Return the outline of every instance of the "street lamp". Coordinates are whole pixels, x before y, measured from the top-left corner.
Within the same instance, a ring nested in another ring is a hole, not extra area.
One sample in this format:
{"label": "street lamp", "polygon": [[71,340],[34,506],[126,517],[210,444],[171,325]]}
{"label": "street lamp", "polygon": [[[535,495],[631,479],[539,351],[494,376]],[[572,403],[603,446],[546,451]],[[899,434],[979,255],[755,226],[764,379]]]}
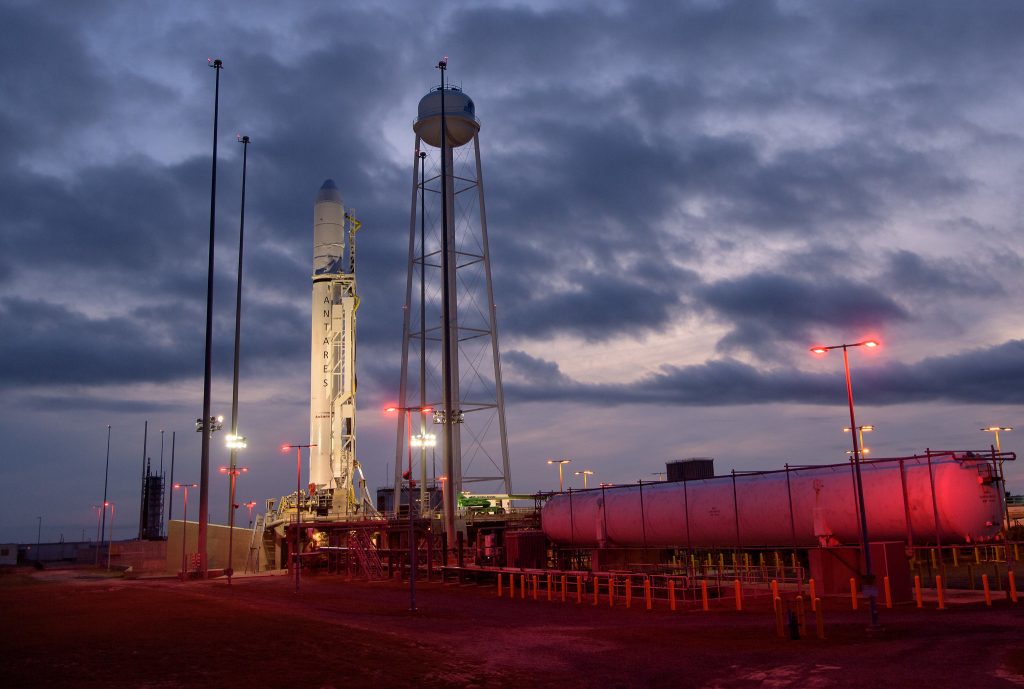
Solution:
{"label": "street lamp", "polygon": [[584,489],[588,487],[587,485],[588,481],[588,477],[594,475],[594,471],[590,470],[582,470],[578,471],[574,471],[574,475],[583,477]]}
{"label": "street lamp", "polygon": [[[417,611],[415,589],[416,571],[418,567],[414,524],[413,519],[413,495],[414,481],[412,477],[412,447],[419,447],[421,451],[421,472],[423,476],[423,482],[421,486],[421,514],[425,492],[425,451],[428,442],[426,432],[416,436],[411,435],[411,418],[408,412],[415,411],[425,415],[433,411],[433,407],[423,406],[417,407],[386,407],[385,412],[401,411],[405,412],[409,431],[409,447],[408,470],[405,474],[408,484],[409,553],[410,575],[410,612]],[[400,493],[395,496],[395,513],[397,516]],[[415,438],[419,439],[417,443],[413,443]],[[421,416],[421,429],[423,425]]]}
{"label": "street lamp", "polygon": [[115,507],[114,503],[109,503],[111,517],[110,520],[108,533],[107,562],[107,570],[110,571],[111,555],[111,548],[112,536],[113,522],[115,514]]}
{"label": "street lamp", "polygon": [[182,568],[181,577],[183,581],[186,577],[186,548],[187,526],[187,509],[188,489],[198,487],[197,483],[185,484],[177,483],[173,485],[173,489],[183,489],[183,503],[182,536]]}
{"label": "street lamp", "polygon": [[563,466],[571,462],[571,460],[567,459],[562,459],[558,460],[548,459],[546,464],[553,465],[557,465],[559,473],[559,493],[564,492],[563,485]]}
{"label": "street lamp", "polygon": [[430,447],[433,461],[434,451],[436,447],[436,435],[431,433],[423,433],[414,435],[410,439],[410,447],[421,449],[421,464],[420,511],[421,515],[427,513],[429,509],[429,503],[427,495],[427,487],[425,457],[426,449]]}
{"label": "street lamp", "polygon": [[[220,473],[228,475],[230,479],[229,512],[229,539],[227,565],[227,570],[228,582],[230,586],[233,573],[233,544],[234,512],[237,506],[234,501],[237,475],[248,472],[248,467],[239,467],[234,465],[229,467],[220,467]],[[238,436],[229,435],[228,438],[234,438],[238,444],[233,447],[245,447],[245,439]],[[229,447],[232,447],[229,441]]]}
{"label": "street lamp", "polygon": [[1006,524],[1008,530],[1010,526],[1009,511],[1009,505],[1006,499],[1009,495],[1006,486],[1003,464],[1003,460],[1001,456],[1001,449],[999,437],[999,432],[1009,432],[1013,431],[1013,427],[1003,426],[990,426],[979,430],[986,432],[992,432],[995,436],[995,446],[998,459],[998,464],[997,468],[1002,485],[1002,490],[1004,493],[1004,505]]}
{"label": "street lamp", "polygon": [[249,510],[249,527],[251,528],[253,523],[252,514],[253,514],[253,510],[256,504],[256,501],[250,501],[242,504]]}
{"label": "street lamp", "polygon": [[317,447],[317,444],[284,444],[282,447],[282,452],[287,452],[292,449],[297,450],[297,481],[296,500],[295,504],[296,508],[295,563],[295,589],[297,593],[300,588],[300,572],[301,568],[300,547],[301,513],[301,448],[308,448]]}
{"label": "street lamp", "polygon": [[95,560],[95,565],[99,566],[99,552],[102,540],[102,536],[104,529],[104,525],[106,513],[105,507],[107,504],[107,494],[109,470],[111,426],[107,424],[106,460],[105,464],[104,493],[102,503],[103,508],[100,527],[98,531],[97,550]]}
{"label": "street lamp", "polygon": [[[866,432],[873,432],[876,426],[868,424],[869,425],[862,425],[857,427],[859,443],[860,443],[860,452],[862,456],[868,454],[872,451],[864,445],[864,438],[863,434]],[[843,432],[850,432],[852,428],[848,427],[844,427]],[[847,451],[848,454],[852,454],[852,451]]]}
{"label": "street lamp", "polygon": [[[859,433],[851,433],[855,471],[857,496],[860,515],[862,543],[864,554],[865,570],[862,589],[868,594],[872,628],[879,628],[877,601],[877,590],[872,572],[867,521],[861,471],[861,454],[859,441]],[[824,354],[834,349],[842,349],[850,419],[850,429],[858,428],[855,418],[848,354],[848,348],[862,346],[870,348],[878,347],[879,343],[873,340],[866,340],[857,343],[828,346],[815,346],[810,349],[811,353]]]}
{"label": "street lamp", "polygon": [[992,432],[995,436],[995,445],[997,453],[1001,453],[1001,449],[999,435],[1000,432],[1009,432],[1013,431],[1013,427],[1001,426],[991,426],[979,429],[984,432]]}

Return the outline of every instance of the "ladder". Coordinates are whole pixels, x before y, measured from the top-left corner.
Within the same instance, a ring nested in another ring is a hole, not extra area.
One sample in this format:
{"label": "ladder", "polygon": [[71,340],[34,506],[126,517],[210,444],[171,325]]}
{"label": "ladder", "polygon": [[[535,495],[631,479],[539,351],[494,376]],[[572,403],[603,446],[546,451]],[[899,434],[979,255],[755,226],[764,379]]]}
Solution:
{"label": "ladder", "polygon": [[371,580],[377,580],[384,579],[384,570],[378,553],[372,542],[369,531],[365,529],[356,529],[353,534],[354,538],[350,537],[349,541],[355,552],[361,568],[365,576]]}
{"label": "ladder", "polygon": [[265,521],[265,514],[259,514],[256,519],[251,536],[248,554],[246,563],[245,572],[249,572],[251,566],[253,572],[258,572],[260,568],[260,551],[263,545],[263,536]]}

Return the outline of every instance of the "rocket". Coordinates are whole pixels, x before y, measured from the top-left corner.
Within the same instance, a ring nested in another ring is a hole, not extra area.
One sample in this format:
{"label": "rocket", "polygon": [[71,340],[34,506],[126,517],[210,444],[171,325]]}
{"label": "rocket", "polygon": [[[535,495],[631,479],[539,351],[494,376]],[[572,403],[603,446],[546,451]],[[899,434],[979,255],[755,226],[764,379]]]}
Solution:
{"label": "rocket", "polygon": [[[346,214],[341,195],[334,181],[328,178],[317,193],[314,209],[311,322],[310,432],[309,479],[311,495],[321,511],[326,510],[333,514],[349,514],[359,507],[353,475],[357,469],[355,457],[355,314],[358,303],[355,284],[354,235],[359,223]],[[346,237],[348,241],[348,260],[346,264]]]}

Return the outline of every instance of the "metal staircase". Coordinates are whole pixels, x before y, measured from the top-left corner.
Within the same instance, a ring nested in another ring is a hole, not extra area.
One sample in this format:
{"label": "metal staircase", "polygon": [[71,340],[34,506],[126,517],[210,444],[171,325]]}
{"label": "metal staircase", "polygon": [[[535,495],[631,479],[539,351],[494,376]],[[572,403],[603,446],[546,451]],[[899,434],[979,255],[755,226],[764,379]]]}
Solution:
{"label": "metal staircase", "polygon": [[373,543],[369,531],[365,529],[356,529],[349,538],[350,546],[355,552],[361,568],[365,576],[371,580],[380,580],[385,578],[383,565],[376,548]]}
{"label": "metal staircase", "polygon": [[[260,551],[265,549],[265,541],[264,537],[265,523],[265,514],[259,514],[253,527],[246,563],[245,572],[259,572],[261,563]],[[269,561],[269,552],[268,554],[268,563]]]}

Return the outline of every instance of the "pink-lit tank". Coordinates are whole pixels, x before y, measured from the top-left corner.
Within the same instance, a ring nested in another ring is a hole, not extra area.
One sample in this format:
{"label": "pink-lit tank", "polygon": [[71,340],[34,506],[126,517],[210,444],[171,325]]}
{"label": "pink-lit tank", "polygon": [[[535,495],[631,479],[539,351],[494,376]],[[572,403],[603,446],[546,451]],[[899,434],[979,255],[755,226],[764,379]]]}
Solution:
{"label": "pink-lit tank", "polygon": [[[542,509],[542,528],[551,542],[582,547],[627,546],[663,547],[810,546],[860,542],[854,473],[850,463],[726,476],[700,480],[635,485],[573,492],[553,496]],[[991,461],[974,454],[946,452],[923,456],[863,462],[862,469],[867,523],[871,540],[912,540],[914,544],[934,543],[939,535],[943,544],[990,541],[1000,533],[1004,507],[1003,496]],[[1003,453],[1002,459],[1013,459],[1012,453]]]}

